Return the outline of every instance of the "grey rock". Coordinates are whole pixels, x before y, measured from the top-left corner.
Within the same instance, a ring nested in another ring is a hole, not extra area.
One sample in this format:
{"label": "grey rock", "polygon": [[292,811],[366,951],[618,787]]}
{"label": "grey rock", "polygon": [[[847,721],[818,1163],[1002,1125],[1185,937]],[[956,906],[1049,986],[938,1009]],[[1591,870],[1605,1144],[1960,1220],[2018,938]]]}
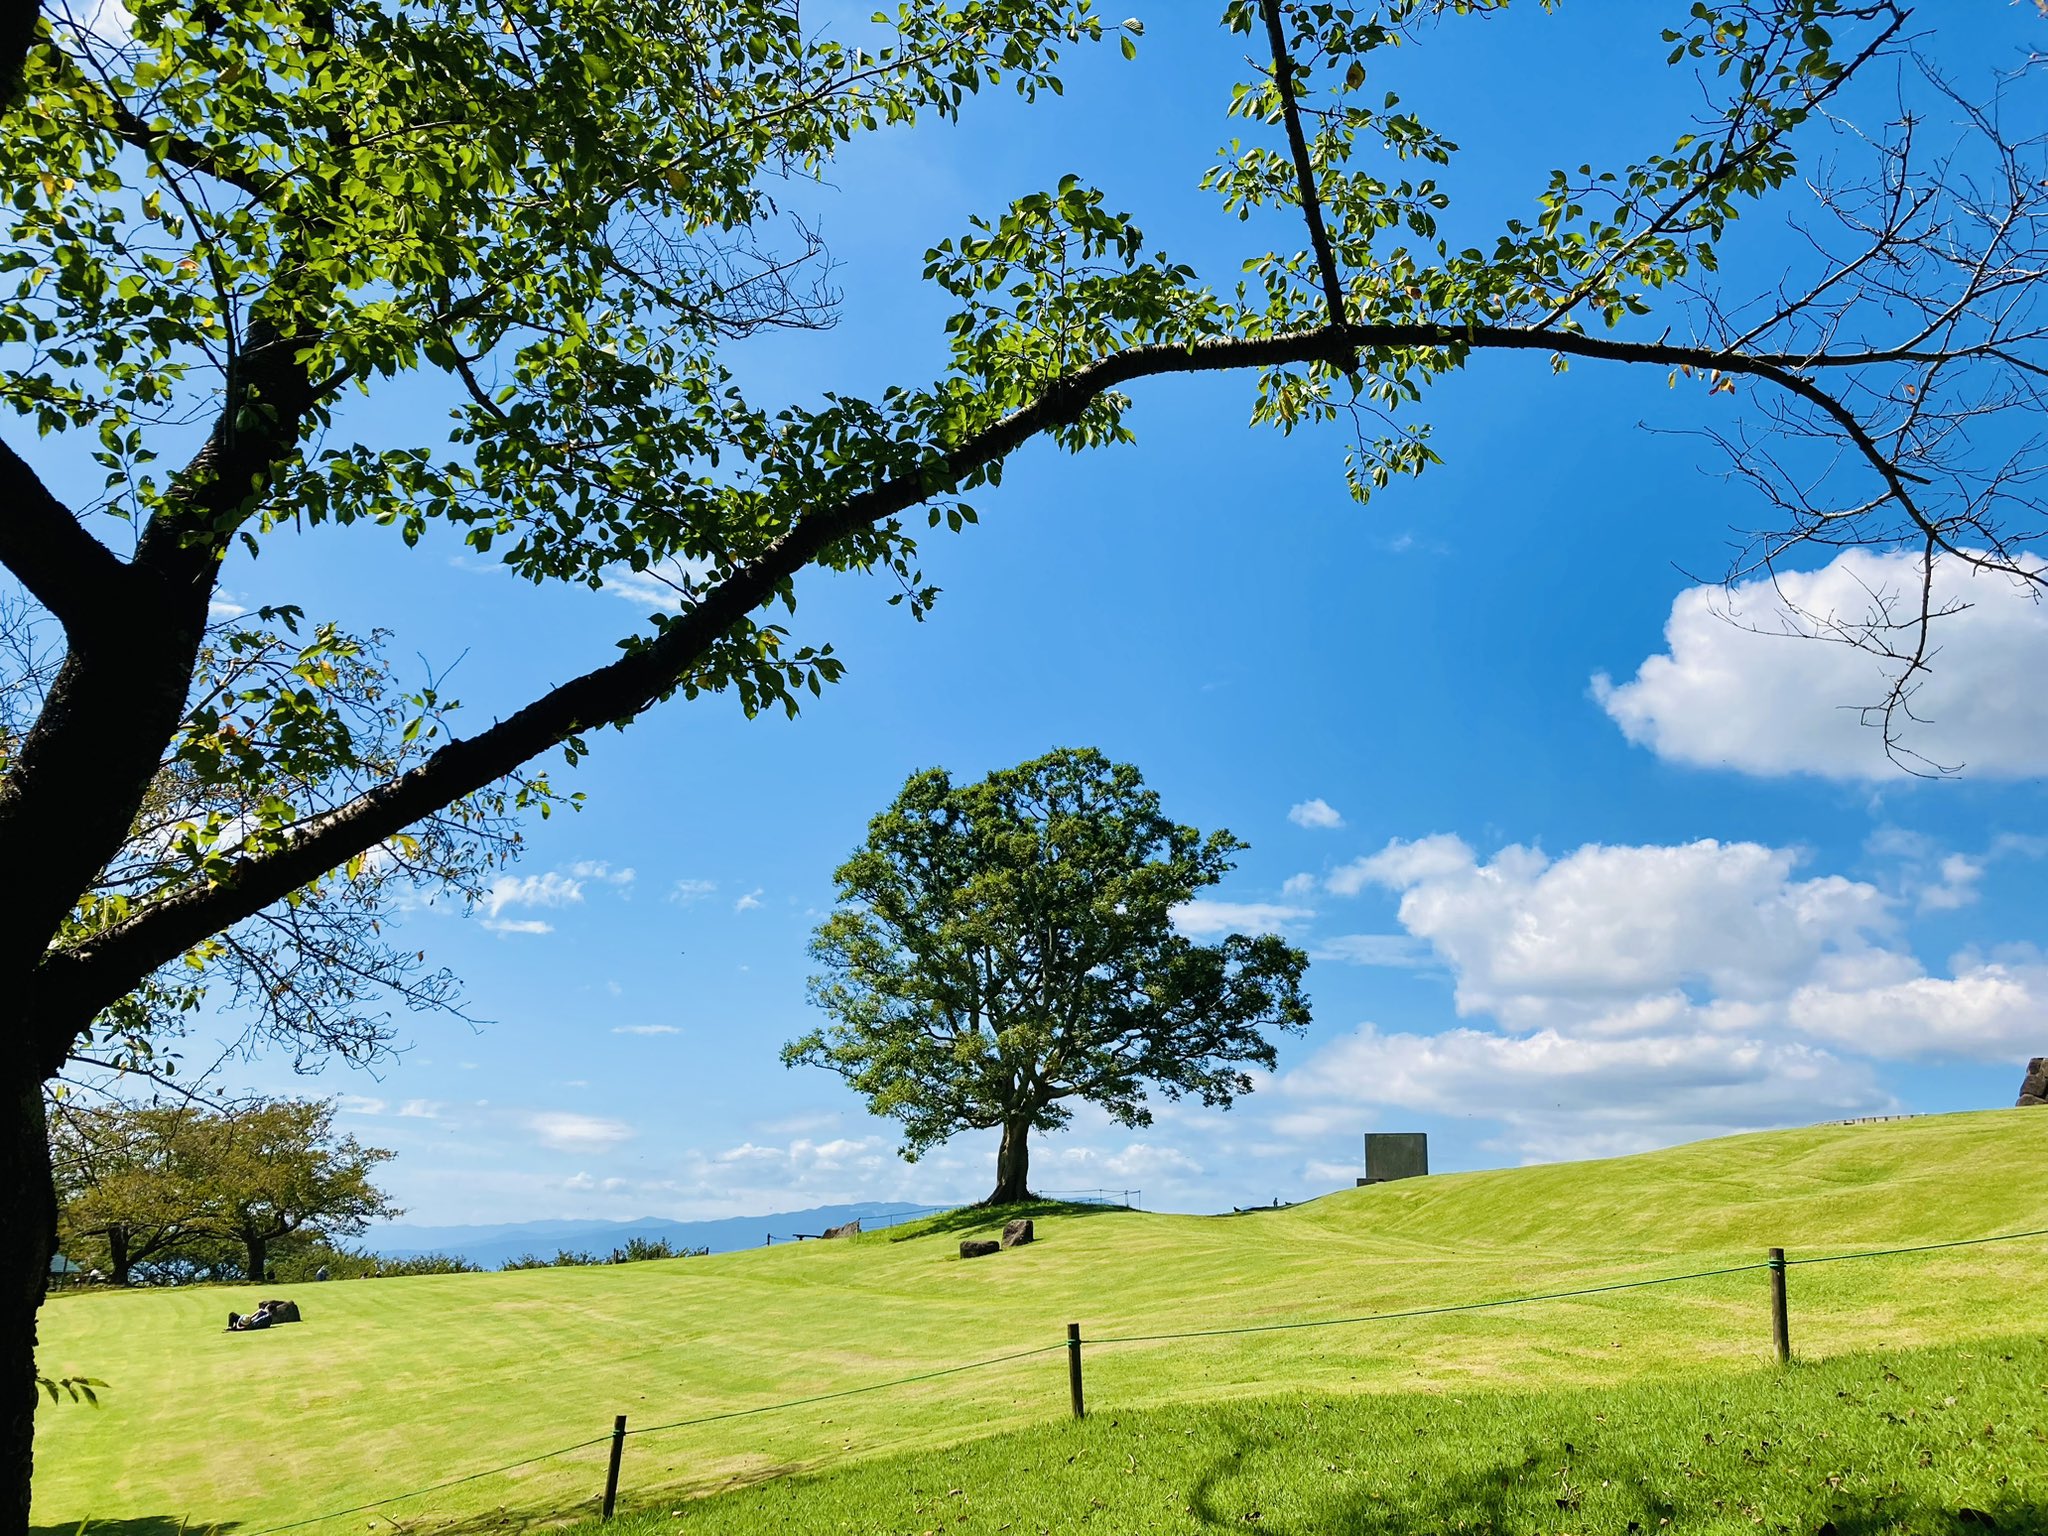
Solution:
{"label": "grey rock", "polygon": [[2018,1106],[2041,1105],[2048,1104],[2048,1057],[2037,1057],[2030,1060],[2017,1102]]}
{"label": "grey rock", "polygon": [[959,1243],[959,1253],[961,1258],[966,1259],[990,1255],[1000,1252],[1002,1244],[994,1240],[965,1239]]}
{"label": "grey rock", "polygon": [[822,1232],[821,1237],[825,1240],[859,1235],[861,1231],[861,1221],[857,1218],[839,1226],[829,1227]]}
{"label": "grey rock", "polygon": [[1027,1217],[1006,1222],[999,1245],[1005,1249],[1024,1245],[1034,1241],[1034,1230],[1033,1221]]}

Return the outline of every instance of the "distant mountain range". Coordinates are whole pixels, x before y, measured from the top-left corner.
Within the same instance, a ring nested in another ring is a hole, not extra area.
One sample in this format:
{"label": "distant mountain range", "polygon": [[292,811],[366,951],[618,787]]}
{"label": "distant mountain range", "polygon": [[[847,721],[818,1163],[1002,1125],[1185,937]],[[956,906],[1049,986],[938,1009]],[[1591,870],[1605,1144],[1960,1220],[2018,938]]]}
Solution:
{"label": "distant mountain range", "polygon": [[371,1252],[395,1259],[426,1253],[452,1254],[489,1269],[528,1253],[551,1258],[558,1250],[587,1251],[603,1257],[635,1236],[650,1240],[665,1239],[676,1247],[706,1247],[715,1253],[765,1245],[770,1237],[779,1243],[858,1219],[866,1226],[895,1225],[937,1208],[900,1203],[866,1202],[763,1215],[692,1221],[649,1218],[628,1221],[544,1220],[513,1224],[433,1226],[395,1223],[371,1231],[364,1242]]}

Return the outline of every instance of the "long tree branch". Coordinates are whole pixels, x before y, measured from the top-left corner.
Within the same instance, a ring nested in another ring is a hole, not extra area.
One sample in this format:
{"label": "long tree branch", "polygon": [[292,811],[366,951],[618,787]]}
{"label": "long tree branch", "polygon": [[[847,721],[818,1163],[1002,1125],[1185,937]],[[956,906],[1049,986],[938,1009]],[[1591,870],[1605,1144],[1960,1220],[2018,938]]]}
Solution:
{"label": "long tree branch", "polygon": [[45,486],[29,464],[4,442],[0,442],[0,561],[44,607],[54,614],[73,636],[117,601],[131,571],[109,548],[93,537]]}
{"label": "long tree branch", "polygon": [[[648,645],[557,687],[476,736],[448,744],[418,767],[305,824],[286,847],[239,863],[215,883],[164,898],[83,944],[48,953],[36,971],[34,1015],[68,1028],[113,1002],[148,972],[462,796],[476,792],[574,735],[639,715],[690,672],[716,643],[833,543],[944,492],[1048,430],[1075,423],[1102,394],[1147,377],[1295,364],[1328,359],[1332,333],[1322,327],[1272,337],[1139,346],[1102,358],[1051,385],[1041,397],[964,440],[945,455],[941,474],[906,474],[803,517],[752,563],[725,580]],[[1913,520],[1946,547],[1938,526],[1918,506],[1905,476],[1847,408],[1798,372],[1805,359],[1774,356],[1731,356],[1707,346],[1621,340],[1496,326],[1425,323],[1347,325],[1335,339],[1352,348],[1535,351],[1622,363],[1718,370],[1770,382],[1820,409],[1836,421]]]}
{"label": "long tree branch", "polygon": [[[89,46],[81,48],[78,58],[67,50],[56,50],[59,66],[90,87],[108,114],[109,123],[118,137],[152,159],[159,159],[231,186],[262,202],[279,183],[265,180],[221,159],[241,146],[210,149],[169,130],[156,128],[131,109]],[[87,78],[85,66],[89,65],[94,79]]]}

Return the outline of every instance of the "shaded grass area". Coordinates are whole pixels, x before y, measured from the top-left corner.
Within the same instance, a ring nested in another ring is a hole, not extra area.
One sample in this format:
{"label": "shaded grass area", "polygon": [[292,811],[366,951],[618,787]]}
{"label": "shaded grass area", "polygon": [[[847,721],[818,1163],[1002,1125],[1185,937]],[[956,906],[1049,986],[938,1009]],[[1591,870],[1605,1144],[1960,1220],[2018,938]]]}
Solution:
{"label": "shaded grass area", "polygon": [[970,1205],[952,1209],[881,1231],[892,1243],[932,1236],[967,1236],[985,1233],[992,1229],[998,1232],[1009,1221],[1022,1218],[1032,1219],[1035,1224],[1054,1217],[1073,1218],[1128,1213],[1129,1207],[1042,1199],[1000,1205]]}
{"label": "shaded grass area", "polygon": [[1794,1532],[1807,1536],[1975,1536],[2048,1531],[2048,1341],[2039,1336],[1894,1354],[1877,1353],[1688,1382],[1533,1394],[1440,1392],[1366,1397],[1316,1395],[1094,1415],[940,1451],[767,1483],[681,1507],[661,1503],[603,1528],[610,1536],[776,1532],[978,1536],[1047,1531],[1353,1533],[1358,1536]]}
{"label": "shaded grass area", "polygon": [[[74,1531],[81,1521],[237,1524],[246,1535],[601,1437],[621,1411],[633,1428],[734,1414],[627,1445],[627,1498],[712,1493],[870,1457],[938,1448],[1054,1420],[1065,1410],[1064,1324],[1079,1320],[1089,1338],[1263,1325],[1455,1305],[1758,1262],[1773,1243],[1798,1256],[2048,1227],[2048,1113],[2016,1110],[1730,1138],[1628,1159],[1416,1180],[1341,1193],[1249,1220],[1150,1215],[1092,1206],[1037,1215],[1039,1241],[980,1261],[957,1259],[958,1236],[999,1229],[1006,1211],[897,1242],[895,1232],[671,1262],[325,1284],[297,1289],[307,1322],[247,1336],[219,1332],[250,1293],[231,1288],[58,1297],[41,1318],[43,1370],[107,1379],[102,1409],[46,1407],[38,1420],[37,1522]],[[1106,1413],[1299,1392],[1456,1394],[1718,1377],[1769,1356],[1765,1276],[1755,1271],[1513,1309],[1088,1349],[1088,1401]],[[2005,1335],[2048,1295],[2048,1240],[1793,1270],[1793,1343],[1812,1358]],[[589,1513],[603,1485],[601,1444],[359,1515],[315,1533],[396,1520],[421,1533]],[[1049,1345],[1028,1359],[794,1408],[773,1407]]]}

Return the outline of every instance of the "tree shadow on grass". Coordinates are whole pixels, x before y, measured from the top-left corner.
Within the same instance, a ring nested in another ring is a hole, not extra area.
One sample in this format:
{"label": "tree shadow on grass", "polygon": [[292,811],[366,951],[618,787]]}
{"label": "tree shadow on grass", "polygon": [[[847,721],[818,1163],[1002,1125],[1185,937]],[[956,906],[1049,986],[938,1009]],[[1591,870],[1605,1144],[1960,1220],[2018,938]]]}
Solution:
{"label": "tree shadow on grass", "polygon": [[1019,1202],[997,1206],[970,1205],[868,1235],[886,1238],[892,1242],[921,1237],[981,1231],[999,1232],[1007,1221],[1024,1218],[1039,1222],[1055,1217],[1064,1219],[1129,1213],[1130,1208],[1117,1205],[1073,1203],[1047,1199]]}
{"label": "tree shadow on grass", "polygon": [[231,1520],[214,1522],[197,1520],[189,1516],[153,1515],[121,1518],[86,1518],[33,1524],[30,1528],[30,1536],[228,1536],[240,1527],[241,1522]]}
{"label": "tree shadow on grass", "polygon": [[1478,1536],[1506,1536],[1552,1528],[1650,1535],[1675,1529],[1756,1529],[1798,1532],[1805,1536],[1988,1536],[1998,1532],[2048,1536],[2048,1501],[2023,1496],[1961,1493],[1935,1497],[1917,1489],[1872,1496],[1846,1493],[1798,1499],[1796,1509],[1774,1510],[1780,1489],[1758,1489],[1754,1501],[1681,1487],[1669,1488],[1668,1466],[1631,1457],[1590,1472],[1598,1490],[1575,1485],[1569,1466],[1560,1477],[1555,1447],[1535,1445],[1523,1458],[1500,1456],[1452,1477],[1411,1475],[1408,1482],[1381,1476],[1363,1493],[1334,1482],[1327,1498],[1306,1515],[1281,1515],[1261,1507],[1255,1487],[1228,1487],[1264,1449],[1255,1437],[1233,1433],[1188,1490],[1187,1511],[1204,1525],[1243,1532],[1249,1522],[1268,1536],[1411,1536],[1420,1531],[1456,1531]]}

